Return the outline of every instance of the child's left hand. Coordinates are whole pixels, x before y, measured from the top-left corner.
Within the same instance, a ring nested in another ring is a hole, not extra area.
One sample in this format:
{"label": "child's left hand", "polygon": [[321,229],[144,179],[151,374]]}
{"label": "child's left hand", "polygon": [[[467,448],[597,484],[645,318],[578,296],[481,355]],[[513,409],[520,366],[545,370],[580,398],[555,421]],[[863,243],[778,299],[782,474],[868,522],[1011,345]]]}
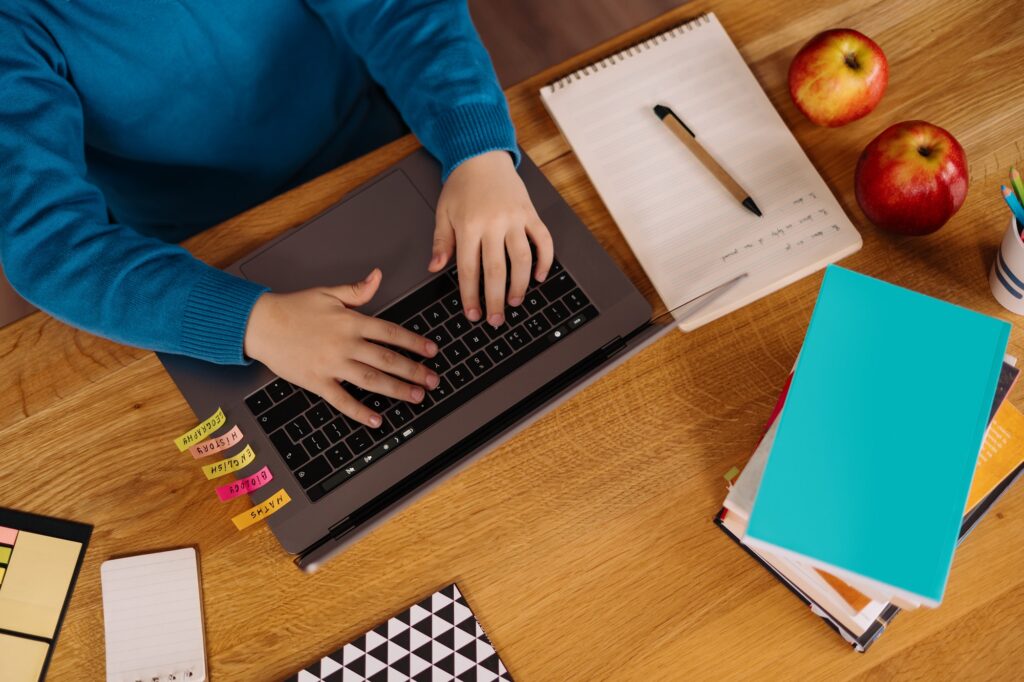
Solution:
{"label": "child's left hand", "polygon": [[[436,273],[446,266],[456,248],[460,291],[466,317],[474,322],[480,319],[479,280],[482,260],[487,322],[496,327],[504,323],[506,280],[508,280],[507,305],[514,307],[522,303],[530,280],[532,257],[529,242],[533,242],[537,252],[537,261],[534,276],[539,282],[546,278],[553,259],[553,246],[550,234],[538,215],[507,151],[493,151],[468,159],[455,168],[445,184],[438,203],[432,258],[428,270]],[[511,274],[506,273],[506,249],[511,263]]]}

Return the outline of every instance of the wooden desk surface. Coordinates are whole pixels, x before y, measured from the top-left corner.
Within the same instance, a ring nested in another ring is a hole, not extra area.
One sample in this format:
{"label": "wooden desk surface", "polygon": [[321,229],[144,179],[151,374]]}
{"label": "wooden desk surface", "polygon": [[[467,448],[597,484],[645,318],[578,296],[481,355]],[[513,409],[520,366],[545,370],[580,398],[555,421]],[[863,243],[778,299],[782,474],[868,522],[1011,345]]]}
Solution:
{"label": "wooden desk surface", "polygon": [[[247,502],[220,503],[194,461],[177,453],[169,440],[196,421],[154,355],[95,338],[38,313],[0,332],[0,450],[3,454],[0,505],[93,523],[96,529],[52,664],[52,679],[101,679],[104,663],[99,565],[112,556],[193,544],[200,548],[209,659],[214,680],[269,680],[288,675],[441,585],[457,580],[517,680],[772,678],[1006,678],[1019,675],[1024,613],[1024,485],[1010,492],[958,551],[945,603],[937,610],[901,615],[867,655],[856,654],[710,523],[725,494],[722,473],[745,462],[799,348],[821,278],[818,274],[691,334],[673,333],[400,515],[313,576],[300,574],[265,527],[238,534],[228,519]],[[1013,321],[988,294],[987,272],[1007,219],[997,188],[1010,163],[1020,163],[1024,80],[1013,74],[1024,50],[1024,15],[1017,3],[988,1],[712,2],[697,1],[508,91],[522,144],[628,274],[655,300],[648,283],[537,96],[538,86],[600,55],[704,10],[715,10],[759,80],[863,234],[864,249],[844,262],[848,267]],[[966,205],[936,236],[918,239],[887,237],[866,223],[852,196],[855,159],[865,144],[891,122],[924,117],[953,131],[968,152],[973,181]],[[891,84],[878,110],[838,131],[815,128],[798,114],[785,91],[786,69],[798,46],[819,30],[842,25],[857,27],[879,41],[891,61]],[[416,147],[406,138],[189,241],[198,256],[223,266],[272,237],[312,216]],[[1014,330],[1010,352],[1022,356],[1021,334]],[[1020,389],[1010,399],[1024,408]]]}

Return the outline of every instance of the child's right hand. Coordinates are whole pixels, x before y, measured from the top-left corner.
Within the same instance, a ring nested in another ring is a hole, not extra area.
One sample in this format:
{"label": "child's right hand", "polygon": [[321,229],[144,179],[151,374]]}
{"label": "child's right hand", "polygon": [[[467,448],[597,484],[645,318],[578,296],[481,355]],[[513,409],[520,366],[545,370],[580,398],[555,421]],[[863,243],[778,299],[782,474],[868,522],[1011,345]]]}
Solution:
{"label": "child's right hand", "polygon": [[339,385],[345,380],[372,392],[415,403],[422,401],[426,390],[437,388],[439,376],[423,365],[405,357],[387,346],[404,349],[429,358],[439,352],[436,344],[395,324],[361,314],[351,309],[371,301],[381,282],[381,271],[375,268],[364,281],[332,287],[319,287],[287,294],[265,293],[256,302],[250,314],[244,341],[244,351],[247,356],[261,362],[282,378],[321,396],[340,412],[357,421],[374,428],[381,425],[381,416],[358,401]]}

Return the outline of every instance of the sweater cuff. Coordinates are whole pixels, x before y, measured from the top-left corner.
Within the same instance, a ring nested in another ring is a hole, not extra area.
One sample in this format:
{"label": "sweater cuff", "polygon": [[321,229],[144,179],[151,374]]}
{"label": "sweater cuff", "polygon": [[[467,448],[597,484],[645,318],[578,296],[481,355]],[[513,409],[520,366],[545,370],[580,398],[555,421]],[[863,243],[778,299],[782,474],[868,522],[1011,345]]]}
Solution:
{"label": "sweater cuff", "polygon": [[515,133],[506,104],[502,103],[474,103],[459,106],[444,112],[433,122],[433,145],[428,145],[442,163],[442,181],[446,181],[451,172],[463,161],[486,152],[500,150],[509,151],[517,168],[520,161],[520,152],[516,142]]}
{"label": "sweater cuff", "polygon": [[229,274],[210,266],[203,271],[188,297],[183,315],[181,347],[185,354],[215,363],[239,365],[252,363],[243,355],[244,339],[250,312],[256,301],[269,288]]}

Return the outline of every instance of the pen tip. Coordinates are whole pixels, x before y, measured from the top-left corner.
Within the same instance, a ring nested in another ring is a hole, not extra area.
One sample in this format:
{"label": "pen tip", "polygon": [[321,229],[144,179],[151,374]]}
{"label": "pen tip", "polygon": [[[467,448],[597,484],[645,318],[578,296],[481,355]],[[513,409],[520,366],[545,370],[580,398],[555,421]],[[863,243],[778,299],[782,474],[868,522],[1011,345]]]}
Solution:
{"label": "pen tip", "polygon": [[757,216],[762,217],[762,213],[753,200],[748,195],[742,202],[743,206],[745,207]]}
{"label": "pen tip", "polygon": [[659,118],[663,119],[667,116],[672,113],[669,108],[660,104],[658,104],[653,107],[654,112]]}

